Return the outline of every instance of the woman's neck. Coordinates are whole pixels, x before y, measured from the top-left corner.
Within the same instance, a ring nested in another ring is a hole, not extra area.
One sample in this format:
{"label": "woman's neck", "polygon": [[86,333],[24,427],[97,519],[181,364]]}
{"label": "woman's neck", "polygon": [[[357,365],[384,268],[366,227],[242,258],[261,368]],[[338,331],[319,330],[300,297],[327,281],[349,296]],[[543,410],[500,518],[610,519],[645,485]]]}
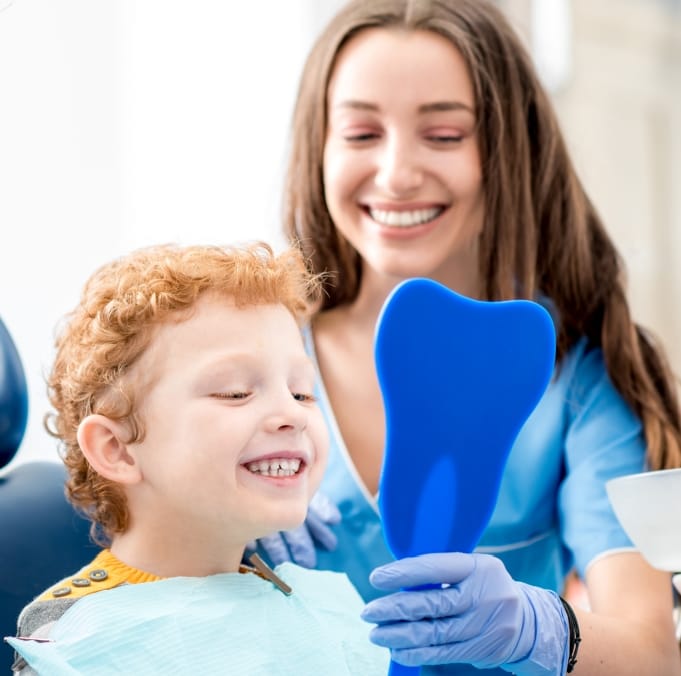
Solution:
{"label": "woman's neck", "polygon": [[[338,312],[343,316],[343,320],[352,322],[356,329],[369,331],[373,334],[376,321],[385,301],[394,288],[406,279],[399,277],[386,275],[378,273],[365,265],[362,274],[362,278],[358,294],[350,304],[328,311],[330,313]],[[459,294],[472,298],[479,298],[481,294],[481,287],[477,270],[464,270],[459,266],[448,265],[446,268],[428,277],[440,283]]]}

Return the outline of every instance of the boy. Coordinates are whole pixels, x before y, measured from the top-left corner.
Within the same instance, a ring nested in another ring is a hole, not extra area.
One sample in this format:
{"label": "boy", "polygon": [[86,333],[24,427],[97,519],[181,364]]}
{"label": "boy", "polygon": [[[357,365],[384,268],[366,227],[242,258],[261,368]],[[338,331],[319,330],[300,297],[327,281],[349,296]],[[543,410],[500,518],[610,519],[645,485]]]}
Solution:
{"label": "boy", "polygon": [[313,395],[314,369],[305,352],[298,324],[305,320],[311,280],[300,257],[293,250],[276,257],[265,244],[245,248],[163,246],[140,250],[100,268],[86,284],[81,300],[58,337],[56,359],[48,384],[54,412],[47,429],[62,442],[69,478],[66,491],[71,501],[91,518],[93,538],[105,547],[91,564],[52,587],[21,612],[17,638],[8,639],[19,655],[13,669],[19,673],[112,673],[385,674],[388,654],[368,643],[368,627],[358,618],[363,604],[345,576],[282,564],[275,573],[256,560],[259,572],[240,565],[246,543],[267,534],[300,525],[325,468],[328,436]]}

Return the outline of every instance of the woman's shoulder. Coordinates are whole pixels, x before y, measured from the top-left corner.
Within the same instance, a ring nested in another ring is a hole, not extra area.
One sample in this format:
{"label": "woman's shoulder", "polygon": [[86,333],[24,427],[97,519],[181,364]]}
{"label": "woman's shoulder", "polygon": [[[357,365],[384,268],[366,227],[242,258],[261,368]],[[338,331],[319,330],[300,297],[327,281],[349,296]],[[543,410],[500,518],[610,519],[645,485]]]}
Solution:
{"label": "woman's shoulder", "polygon": [[607,368],[604,359],[603,352],[600,346],[593,343],[583,336],[579,338],[574,342],[557,363],[556,374],[556,379],[562,381],[567,388],[587,386],[594,381],[604,378],[608,378]]}

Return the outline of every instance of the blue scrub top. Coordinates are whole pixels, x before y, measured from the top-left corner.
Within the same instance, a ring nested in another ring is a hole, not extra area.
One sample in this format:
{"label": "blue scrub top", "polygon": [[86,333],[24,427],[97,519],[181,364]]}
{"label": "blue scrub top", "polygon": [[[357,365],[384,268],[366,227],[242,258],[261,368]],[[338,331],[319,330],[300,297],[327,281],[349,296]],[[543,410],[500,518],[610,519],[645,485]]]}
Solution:
{"label": "blue scrub top", "polygon": [[[608,550],[634,548],[610,507],[604,483],[612,477],[643,471],[645,466],[645,445],[641,425],[612,385],[605,369],[600,349],[587,349],[586,341],[580,341],[565,358],[540,402],[522,429],[509,456],[496,508],[476,551],[498,555],[515,579],[561,592],[566,574],[574,566],[582,577],[589,563]],[[366,600],[381,595],[368,584],[368,575],[373,568],[393,559],[384,540],[375,496],[371,496],[361,480],[346,449],[329,403],[320,376],[316,393],[330,431],[331,443],[329,462],[320,490],[339,506],[343,519],[334,529],[339,538],[339,545],[334,552],[317,551],[320,568],[345,571]],[[313,346],[308,334],[308,349],[314,358]]]}
{"label": "blue scrub top", "polygon": [[[599,556],[612,550],[633,549],[633,545],[621,527],[608,501],[604,483],[614,477],[643,471],[645,467],[645,444],[641,424],[611,383],[599,348],[590,348],[583,339],[563,359],[542,399],[522,429],[510,453],[495,511],[476,551],[498,555],[514,579],[561,593],[568,572],[574,567],[582,577],[588,565]],[[338,537],[338,547],[332,552],[318,549],[318,568],[346,572],[366,601],[381,595],[367,581],[372,569],[393,559],[383,537],[376,499],[366,489],[346,449],[318,369],[317,396],[330,432],[331,443],[328,466],[320,490],[337,504],[343,519],[334,530]],[[477,674],[479,670],[463,665],[426,669],[422,673]],[[317,363],[310,331],[306,335],[308,351]],[[485,670],[486,674],[507,672]]]}

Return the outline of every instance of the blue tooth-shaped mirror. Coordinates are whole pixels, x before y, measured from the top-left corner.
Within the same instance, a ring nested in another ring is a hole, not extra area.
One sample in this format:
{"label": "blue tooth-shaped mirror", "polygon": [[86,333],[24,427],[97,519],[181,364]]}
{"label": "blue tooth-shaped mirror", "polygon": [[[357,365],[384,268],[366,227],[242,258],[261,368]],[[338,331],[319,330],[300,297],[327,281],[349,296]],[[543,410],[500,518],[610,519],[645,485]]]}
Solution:
{"label": "blue tooth-shaped mirror", "polygon": [[[551,317],[541,305],[528,301],[480,302],[463,297],[430,279],[412,279],[398,285],[387,299],[377,323],[375,343],[376,367],[386,415],[386,443],[378,500],[387,542],[396,559],[430,552],[473,551],[492,514],[508,454],[521,427],[539,401],[551,377],[555,356],[555,332]],[[420,669],[391,664],[391,675],[418,673]]]}

